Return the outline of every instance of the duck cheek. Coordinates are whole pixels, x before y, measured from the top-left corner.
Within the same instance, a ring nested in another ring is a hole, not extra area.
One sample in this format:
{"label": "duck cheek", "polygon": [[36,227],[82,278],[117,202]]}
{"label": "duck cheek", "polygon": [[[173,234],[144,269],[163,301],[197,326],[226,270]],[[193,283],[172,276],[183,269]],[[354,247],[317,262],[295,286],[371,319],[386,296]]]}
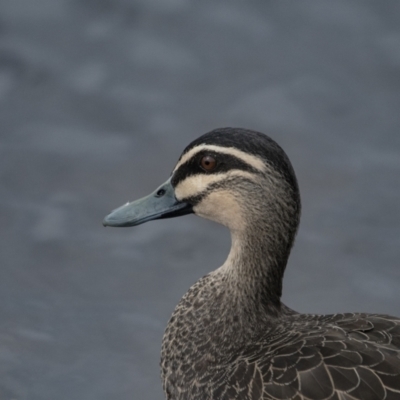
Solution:
{"label": "duck cheek", "polygon": [[209,194],[205,197],[197,204],[193,208],[194,213],[199,216],[219,223],[227,227],[231,230],[235,230],[240,229],[243,225],[242,210],[239,203],[232,193],[225,191],[217,191]]}

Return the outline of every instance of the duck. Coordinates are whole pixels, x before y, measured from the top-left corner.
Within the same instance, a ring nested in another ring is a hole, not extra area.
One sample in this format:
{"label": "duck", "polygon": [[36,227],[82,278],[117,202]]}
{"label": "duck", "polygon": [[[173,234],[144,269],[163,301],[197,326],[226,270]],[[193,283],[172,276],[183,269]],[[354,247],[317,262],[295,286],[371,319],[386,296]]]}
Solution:
{"label": "duck", "polygon": [[180,300],[168,323],[162,340],[161,371],[164,393],[168,400],[395,400],[400,400],[400,318],[387,315],[360,313],[321,315],[298,313],[281,302],[283,276],[299,225],[301,206],[300,193],[295,173],[287,154],[272,138],[262,133],[240,128],[219,128],[200,136],[185,148],[168,180],[147,197],[128,203],[110,213],[103,221],[104,226],[120,227],[135,226],[153,220],[182,216],[192,213],[226,226],[231,232],[231,248],[225,263],[196,282]]}

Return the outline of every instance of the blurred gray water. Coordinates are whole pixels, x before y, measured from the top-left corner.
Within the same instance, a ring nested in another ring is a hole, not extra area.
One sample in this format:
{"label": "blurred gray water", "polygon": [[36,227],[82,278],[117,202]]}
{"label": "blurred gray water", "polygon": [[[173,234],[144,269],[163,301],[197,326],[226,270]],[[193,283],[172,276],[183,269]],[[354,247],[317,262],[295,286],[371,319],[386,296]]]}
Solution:
{"label": "blurred gray water", "polygon": [[132,229],[104,229],[100,222],[111,209],[150,192],[166,179],[184,147],[200,134],[220,126],[239,126],[267,132],[285,148],[297,172],[303,199],[302,223],[285,278],[284,301],[298,311],[320,313],[360,311],[400,314],[400,1],[280,1],[96,0],[0,0],[0,199],[1,203],[0,334],[0,400],[48,400],[163,399],[158,368],[162,332],[176,303],[193,282],[222,263],[229,249],[229,233],[223,228],[194,216],[154,222]]}

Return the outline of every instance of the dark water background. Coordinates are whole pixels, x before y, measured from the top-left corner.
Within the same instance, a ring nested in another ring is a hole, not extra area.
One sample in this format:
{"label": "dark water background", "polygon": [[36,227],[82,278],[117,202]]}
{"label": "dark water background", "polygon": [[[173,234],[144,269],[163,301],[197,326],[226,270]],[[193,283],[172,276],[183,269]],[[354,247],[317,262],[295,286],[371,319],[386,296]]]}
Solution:
{"label": "dark water background", "polygon": [[303,216],[298,238],[285,276],[284,301],[298,311],[320,313],[360,311],[400,314],[400,2],[358,0],[316,1],[152,0],[0,0],[0,256],[0,400],[92,400],[163,399],[158,368],[162,332],[176,303],[194,281],[223,262],[230,245],[226,229],[194,216],[155,222],[131,229],[104,229],[100,222],[111,209],[150,192],[167,178],[183,148],[198,135],[220,126],[240,126],[267,132],[285,148],[297,172],[303,198]]}

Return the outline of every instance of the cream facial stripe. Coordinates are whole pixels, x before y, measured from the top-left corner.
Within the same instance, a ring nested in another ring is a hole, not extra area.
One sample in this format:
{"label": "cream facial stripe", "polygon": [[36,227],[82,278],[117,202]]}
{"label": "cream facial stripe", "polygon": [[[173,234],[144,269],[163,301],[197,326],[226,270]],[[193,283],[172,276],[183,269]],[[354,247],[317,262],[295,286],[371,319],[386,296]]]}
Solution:
{"label": "cream facial stripe", "polygon": [[211,175],[201,174],[193,175],[189,176],[179,183],[175,188],[175,195],[177,199],[181,201],[181,200],[196,196],[206,191],[209,186],[216,183],[223,181],[232,177],[240,177],[248,179],[254,180],[255,178],[254,174],[245,171],[239,170],[232,170],[225,173],[217,174],[209,174]]}
{"label": "cream facial stripe", "polygon": [[231,155],[237,158],[251,166],[259,171],[264,172],[265,170],[265,165],[263,161],[258,157],[247,153],[237,149],[233,147],[225,147],[214,145],[201,144],[191,149],[186,153],[182,157],[178,162],[173,172],[177,171],[178,168],[189,160],[196,154],[201,151],[207,151],[207,150],[225,154]]}

